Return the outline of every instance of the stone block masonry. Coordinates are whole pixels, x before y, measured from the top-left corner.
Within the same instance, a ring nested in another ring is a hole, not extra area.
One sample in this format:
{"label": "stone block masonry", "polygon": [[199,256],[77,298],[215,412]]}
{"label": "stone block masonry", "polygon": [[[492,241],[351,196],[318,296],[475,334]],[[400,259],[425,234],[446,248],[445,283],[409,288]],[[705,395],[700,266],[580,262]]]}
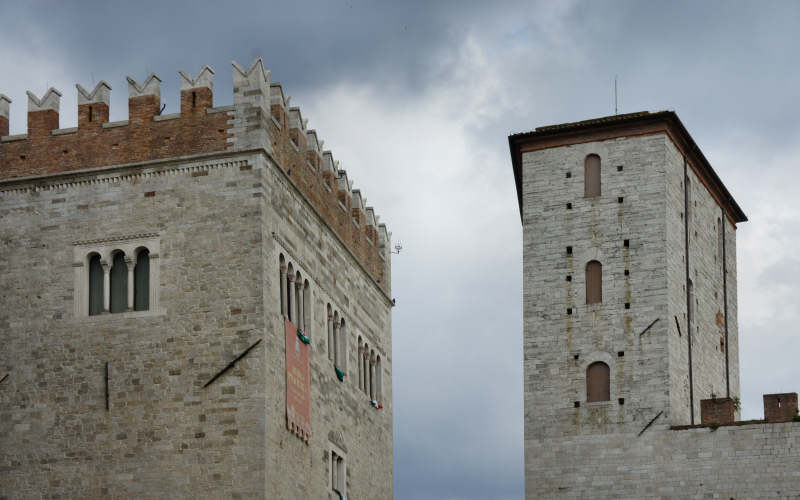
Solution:
{"label": "stone block masonry", "polygon": [[523,231],[523,282],[526,498],[794,498],[800,486],[799,462],[800,422],[793,422],[797,406],[796,394],[765,395],[765,421],[735,422],[739,386],[736,250],[736,226],[747,219],[674,112],[642,112],[545,127],[509,137]]}
{"label": "stone block masonry", "polygon": [[[262,91],[234,97],[234,106],[212,108],[212,70],[206,67],[195,77],[182,73],[181,114],[159,115],[159,77],[130,83],[131,116],[126,122],[107,124],[109,85],[102,81],[91,93],[79,86],[78,129],[57,129],[58,92],[30,97],[33,133],[3,138],[0,144],[0,257],[0,379],[0,426],[0,498],[338,498],[332,488],[332,453],[345,460],[337,486],[351,498],[393,498],[391,301],[389,234],[314,135],[298,122],[278,129],[274,112],[259,115],[254,108],[268,109],[278,99],[259,58],[249,70],[240,70],[238,92]],[[81,250],[101,246],[110,254],[155,240],[149,259],[158,299],[149,309],[91,315],[76,297],[92,283],[78,282],[91,257]],[[307,444],[286,428],[286,341],[281,301],[281,255],[308,280],[305,333],[310,339],[311,438]],[[354,368],[339,382],[326,336],[329,303],[347,323],[347,335],[340,332],[341,355],[358,367],[357,339],[363,339],[381,356],[382,410],[376,410],[358,383]],[[54,159],[67,137],[86,161]],[[0,95],[0,121],[5,117],[8,99]],[[117,143],[120,156],[98,150]],[[272,144],[292,147],[279,156]],[[192,148],[206,132],[209,144]],[[91,159],[93,147],[107,163]],[[215,379],[218,374],[246,351],[245,355]],[[251,127],[264,123],[269,127],[260,132]],[[36,161],[21,164],[20,154]],[[173,149],[161,143],[171,136]]]}

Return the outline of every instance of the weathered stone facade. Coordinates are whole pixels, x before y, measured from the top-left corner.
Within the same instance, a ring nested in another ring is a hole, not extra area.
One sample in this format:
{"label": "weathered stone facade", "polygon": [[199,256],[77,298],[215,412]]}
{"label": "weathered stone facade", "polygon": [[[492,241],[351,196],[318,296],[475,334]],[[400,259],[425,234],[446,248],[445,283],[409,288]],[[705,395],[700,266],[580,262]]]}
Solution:
{"label": "weathered stone facade", "polygon": [[[157,111],[160,102],[156,76],[142,86],[131,83],[131,120],[108,125],[107,108],[93,106],[89,122],[87,103],[79,102],[79,127],[3,138],[0,144],[0,336],[4,344],[0,357],[0,395],[0,498],[338,498],[332,488],[331,451],[346,459],[346,498],[393,498],[390,235],[332,159],[302,122],[290,123],[286,119],[293,111],[258,59],[248,71],[234,64],[234,105],[213,109],[210,67],[195,78],[183,74],[180,115],[134,117],[138,98]],[[122,248],[155,238],[159,249],[150,255],[151,280],[156,275],[157,300],[149,310],[88,315],[76,296],[85,284],[76,282],[85,263],[81,248]],[[310,282],[304,334],[310,337],[311,438],[308,444],[287,429],[285,339],[281,297],[281,255]],[[364,339],[381,358],[379,410],[358,382],[358,338]],[[348,373],[340,383],[330,358],[328,304],[348,323],[341,337]],[[48,127],[58,127],[57,103],[42,111],[35,106],[29,116],[44,113]],[[258,339],[262,342],[210,385],[204,385]]]}
{"label": "weathered stone facade", "polygon": [[[746,218],[673,112],[631,114],[544,128],[510,137],[523,229],[523,281],[526,498],[744,498],[789,496],[800,487],[796,466],[800,457],[800,423],[768,424],[760,422],[719,428],[692,426],[701,422],[701,400],[739,396],[735,239],[736,224]],[[610,395],[605,401],[587,401],[588,367],[596,362],[608,366]],[[584,163],[590,155],[600,156],[601,196],[585,197]],[[602,264],[602,302],[586,301],[587,264],[593,260]]]}

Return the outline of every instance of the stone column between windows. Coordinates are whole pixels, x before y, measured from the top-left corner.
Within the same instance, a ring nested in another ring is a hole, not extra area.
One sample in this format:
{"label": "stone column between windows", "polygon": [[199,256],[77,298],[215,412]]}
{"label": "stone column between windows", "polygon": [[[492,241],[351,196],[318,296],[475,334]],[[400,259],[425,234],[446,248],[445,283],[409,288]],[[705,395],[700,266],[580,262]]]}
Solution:
{"label": "stone column between windows", "polygon": [[287,306],[287,295],[286,291],[287,285],[286,281],[287,267],[285,266],[280,266],[280,295],[281,313],[284,317],[288,315]]}
{"label": "stone column between windows", "polygon": [[341,368],[339,364],[339,325],[334,322],[333,327],[334,351],[334,362],[337,367]]}
{"label": "stone column between windows", "polygon": [[101,264],[103,271],[103,309],[107,314],[110,310],[110,266],[107,260],[101,260]]}
{"label": "stone column between windows", "polygon": [[295,283],[296,290],[297,312],[297,325],[305,334],[304,308],[303,285],[302,280]]}
{"label": "stone column between windows", "polygon": [[328,354],[329,360],[334,360],[334,351],[335,347],[333,335],[333,316],[329,313],[327,321],[328,343]]}
{"label": "stone column between windows", "polygon": [[124,259],[126,264],[128,273],[127,276],[127,311],[132,311],[134,308],[134,260],[127,256]]}

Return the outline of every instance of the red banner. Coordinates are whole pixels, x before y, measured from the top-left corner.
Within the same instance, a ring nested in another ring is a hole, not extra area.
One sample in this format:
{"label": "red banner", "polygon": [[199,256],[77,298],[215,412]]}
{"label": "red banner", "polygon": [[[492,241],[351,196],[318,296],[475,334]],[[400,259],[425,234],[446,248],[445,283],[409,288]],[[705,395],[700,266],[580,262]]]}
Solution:
{"label": "red banner", "polygon": [[310,364],[309,360],[310,346],[301,342],[298,333],[298,328],[285,318],[286,382],[286,402],[287,428],[309,443],[311,435],[310,406]]}

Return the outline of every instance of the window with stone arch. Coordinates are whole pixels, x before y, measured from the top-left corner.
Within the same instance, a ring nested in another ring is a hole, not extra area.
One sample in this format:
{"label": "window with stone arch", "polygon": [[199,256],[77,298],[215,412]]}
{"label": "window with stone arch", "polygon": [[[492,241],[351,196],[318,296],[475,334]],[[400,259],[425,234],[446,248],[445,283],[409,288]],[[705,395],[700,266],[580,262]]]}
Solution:
{"label": "window with stone arch", "polygon": [[303,332],[306,336],[311,337],[312,313],[311,309],[312,295],[310,282],[292,262],[287,260],[283,254],[279,254],[279,277],[281,314]]}
{"label": "window with stone arch", "polygon": [[585,188],[584,197],[589,198],[601,196],[601,160],[599,156],[595,154],[591,154],[586,157],[584,163],[584,178]]}
{"label": "window with stone arch", "polygon": [[361,363],[361,367],[363,375],[363,385],[360,387],[365,395],[369,395],[369,372],[370,370],[369,365],[369,345],[365,342],[363,349],[362,355],[359,361]]}
{"label": "window with stone arch", "polygon": [[74,300],[76,316],[97,316],[110,313],[115,314],[135,312],[158,312],[158,286],[159,272],[158,259],[159,241],[157,235],[143,235],[137,237],[77,242],[74,249],[75,261],[73,265],[75,272],[75,287]]}
{"label": "window with stone arch", "polygon": [[596,260],[592,260],[586,264],[585,274],[586,288],[586,304],[602,303],[602,264]]}
{"label": "window with stone arch", "polygon": [[357,347],[358,381],[358,386],[360,390],[363,390],[364,384],[364,372],[362,360],[364,355],[364,346],[363,341],[361,336],[359,335],[357,339]]}
{"label": "window with stone arch", "polygon": [[610,400],[610,368],[606,363],[600,361],[592,363],[588,366],[586,374],[587,402],[598,402]]}
{"label": "window with stone arch", "polygon": [[380,404],[383,398],[382,395],[383,391],[382,376],[382,367],[380,354],[376,355],[375,372],[375,401]]}

